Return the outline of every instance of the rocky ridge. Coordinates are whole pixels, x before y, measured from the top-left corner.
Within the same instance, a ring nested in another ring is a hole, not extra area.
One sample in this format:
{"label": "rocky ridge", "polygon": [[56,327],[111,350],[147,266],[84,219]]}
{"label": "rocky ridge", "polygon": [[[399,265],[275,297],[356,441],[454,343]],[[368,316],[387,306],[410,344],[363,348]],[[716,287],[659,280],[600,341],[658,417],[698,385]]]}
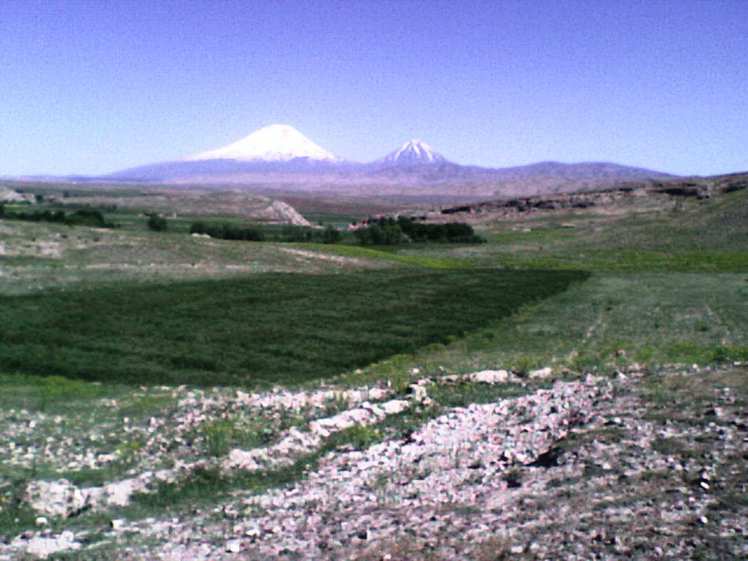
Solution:
{"label": "rocky ridge", "polygon": [[[270,444],[244,450],[234,448],[215,460],[228,472],[264,469],[310,452],[326,436],[352,427],[374,425],[409,408],[429,409],[434,388],[458,384],[524,384],[525,396],[448,409],[402,436],[362,448],[350,447],[328,452],[308,475],[292,485],[255,494],[238,489],[209,508],[192,508],[187,515],[139,520],[113,517],[108,530],[101,530],[96,546],[87,546],[89,532],[53,531],[45,516],[77,518],[81,511],[50,507],[75,503],[86,491],[66,482],[30,482],[25,500],[41,515],[40,530],[29,530],[0,546],[0,559],[13,559],[24,553],[42,557],[59,550],[115,547],[116,559],[381,559],[680,559],[717,552],[709,558],[730,559],[748,555],[748,506],[742,498],[748,490],[748,425],[745,396],[737,389],[746,371],[739,366],[727,373],[696,368],[655,374],[633,367],[611,378],[590,376],[547,384],[553,371],[543,368],[520,378],[501,370],[420,379],[404,394],[395,394],[391,388],[327,389],[291,392],[284,390],[254,394],[176,389],[178,424],[195,426],[240,411],[275,413],[301,411],[306,430],[293,428],[277,431]],[[685,388],[698,377],[705,383],[717,380],[689,404],[651,393],[660,388]],[[280,445],[297,432],[307,438],[307,449]],[[154,433],[168,432],[170,423],[156,421]],[[248,453],[252,454],[250,462],[232,462]],[[256,462],[257,449],[267,452],[262,462]],[[152,479],[138,492],[152,492]]]}
{"label": "rocky ridge", "polygon": [[698,178],[683,180],[624,182],[618,185],[603,188],[571,193],[552,193],[529,196],[511,197],[443,208],[439,211],[413,216],[434,221],[457,219],[462,220],[481,221],[539,212],[596,208],[605,208],[637,199],[665,200],[684,198],[709,199],[715,196],[742,190],[748,188],[748,175],[740,174],[707,178]]}

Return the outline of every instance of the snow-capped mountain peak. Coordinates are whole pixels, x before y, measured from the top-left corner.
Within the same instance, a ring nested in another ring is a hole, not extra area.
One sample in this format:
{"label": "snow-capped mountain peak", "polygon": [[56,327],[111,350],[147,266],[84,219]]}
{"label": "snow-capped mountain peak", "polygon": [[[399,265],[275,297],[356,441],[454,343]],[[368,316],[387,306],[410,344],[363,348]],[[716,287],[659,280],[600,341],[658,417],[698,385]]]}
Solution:
{"label": "snow-capped mountain peak", "polygon": [[283,124],[274,124],[256,130],[248,136],[238,141],[223,147],[189,156],[187,160],[204,160],[227,159],[245,161],[269,161],[273,162],[293,160],[299,158],[331,162],[338,161],[337,157],[313,142],[292,126]]}
{"label": "snow-capped mountain peak", "polygon": [[398,149],[385,156],[383,161],[388,163],[405,164],[429,164],[446,162],[446,158],[433,150],[431,146],[425,142],[417,139],[413,139],[405,143]]}

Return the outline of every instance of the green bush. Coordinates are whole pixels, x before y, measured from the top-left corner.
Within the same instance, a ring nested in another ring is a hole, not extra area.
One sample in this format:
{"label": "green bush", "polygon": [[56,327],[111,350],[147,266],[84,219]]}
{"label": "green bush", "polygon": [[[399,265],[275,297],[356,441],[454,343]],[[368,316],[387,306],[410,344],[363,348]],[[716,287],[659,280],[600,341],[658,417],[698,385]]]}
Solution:
{"label": "green bush", "polygon": [[340,231],[333,227],[328,225],[323,232],[322,239],[323,243],[330,244],[338,243],[342,237]]}
{"label": "green bush", "polygon": [[150,214],[147,222],[147,225],[150,230],[160,232],[168,230],[168,224],[167,219],[155,213]]}
{"label": "green bush", "polygon": [[261,229],[250,226],[241,227],[228,223],[206,223],[198,221],[191,224],[190,231],[191,234],[206,234],[214,238],[227,240],[250,241],[264,241],[265,237]]}
{"label": "green bush", "polygon": [[329,225],[324,229],[293,225],[285,225],[280,229],[275,227],[251,226],[239,226],[228,223],[207,223],[200,220],[191,224],[189,233],[206,234],[218,239],[252,241],[267,241],[297,243],[314,243],[335,244],[342,240],[343,234],[333,226]]}
{"label": "green bush", "polygon": [[369,426],[359,425],[355,425],[342,431],[334,439],[342,444],[348,444],[357,450],[364,450],[380,440],[381,436],[377,428]]}
{"label": "green bush", "polygon": [[397,245],[409,242],[464,243],[484,243],[486,240],[475,234],[473,228],[469,225],[464,223],[430,224],[419,223],[410,218],[401,216],[396,219],[389,217],[366,220],[367,227],[356,230],[354,236],[361,245]]}
{"label": "green bush", "polygon": [[314,241],[314,229],[307,227],[290,225],[286,225],[282,229],[279,241],[286,242],[298,242],[296,243],[310,242]]}
{"label": "green bush", "polygon": [[86,208],[77,210],[64,218],[64,222],[69,225],[78,225],[94,227],[111,228],[115,226],[111,223],[107,222],[103,214],[97,209]]}
{"label": "green bush", "polygon": [[229,452],[236,437],[236,427],[230,420],[216,420],[202,427],[204,435],[207,452],[214,457],[220,457],[225,455]]}
{"label": "green bush", "polygon": [[72,226],[83,226],[107,228],[112,228],[116,226],[112,223],[107,221],[104,216],[99,210],[90,208],[82,208],[68,215],[62,210],[53,211],[49,210],[36,210],[32,212],[22,212],[8,213],[3,209],[0,213],[0,217],[17,220],[36,222],[42,222],[63,223]]}

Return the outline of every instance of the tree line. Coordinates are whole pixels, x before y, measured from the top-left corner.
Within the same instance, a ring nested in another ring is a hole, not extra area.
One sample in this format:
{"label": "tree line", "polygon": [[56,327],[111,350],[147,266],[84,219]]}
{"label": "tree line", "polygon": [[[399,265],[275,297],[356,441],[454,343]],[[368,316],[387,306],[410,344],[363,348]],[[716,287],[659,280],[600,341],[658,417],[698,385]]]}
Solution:
{"label": "tree line", "polygon": [[407,217],[401,216],[396,219],[392,217],[369,218],[365,222],[366,226],[360,227],[354,231],[354,235],[359,243],[363,245],[396,245],[413,242],[448,243],[484,243],[485,239],[477,235],[469,224],[463,223],[429,224],[417,222]]}
{"label": "tree line", "polygon": [[113,228],[117,226],[114,223],[107,221],[103,214],[98,210],[89,208],[82,208],[70,213],[60,210],[38,210],[23,212],[10,212],[6,210],[4,205],[0,203],[0,219],[17,220],[35,222],[47,222],[64,224],[72,226],[83,226],[107,228]]}
{"label": "tree line", "polygon": [[254,241],[299,242],[307,242],[332,244],[341,241],[342,235],[340,231],[329,225],[323,229],[318,229],[301,226],[286,225],[280,231],[273,233],[267,233],[259,227],[253,226],[241,226],[224,222],[208,222],[198,221],[191,224],[189,233],[208,235],[213,238],[229,240]]}

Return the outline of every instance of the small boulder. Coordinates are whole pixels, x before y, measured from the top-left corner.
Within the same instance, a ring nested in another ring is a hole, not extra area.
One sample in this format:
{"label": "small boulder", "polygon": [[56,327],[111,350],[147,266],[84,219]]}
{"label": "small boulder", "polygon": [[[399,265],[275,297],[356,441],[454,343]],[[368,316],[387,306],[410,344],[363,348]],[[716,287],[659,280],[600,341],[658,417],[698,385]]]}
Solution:
{"label": "small boulder", "polygon": [[428,393],[426,387],[418,384],[414,384],[410,386],[410,391],[413,397],[413,400],[420,403],[426,401],[428,398]]}
{"label": "small boulder", "polygon": [[39,536],[31,538],[27,543],[20,543],[15,539],[13,545],[23,549],[29,554],[44,559],[60,551],[73,550],[77,550],[81,548],[81,544],[75,541],[74,533],[67,531],[61,533],[59,537],[43,537]]}
{"label": "small boulder", "polygon": [[68,517],[81,511],[87,506],[87,498],[81,490],[67,480],[62,479],[57,481],[32,481],[27,486],[25,494],[25,501],[38,513],[50,516]]}
{"label": "small boulder", "polygon": [[406,410],[410,405],[408,401],[404,400],[391,400],[381,404],[381,407],[384,411],[386,415],[392,415],[400,413]]}
{"label": "small boulder", "polygon": [[545,379],[551,376],[553,372],[551,367],[546,367],[540,369],[534,370],[529,373],[529,379]]}
{"label": "small boulder", "polygon": [[469,375],[469,380],[473,382],[489,384],[495,384],[506,383],[510,381],[511,377],[508,371],[501,369],[503,370],[486,370],[473,373]]}
{"label": "small boulder", "polygon": [[132,478],[108,484],[104,488],[105,499],[107,504],[111,506],[127,506],[132,495],[139,492],[143,492],[146,488],[147,484],[145,480],[140,478]]}

